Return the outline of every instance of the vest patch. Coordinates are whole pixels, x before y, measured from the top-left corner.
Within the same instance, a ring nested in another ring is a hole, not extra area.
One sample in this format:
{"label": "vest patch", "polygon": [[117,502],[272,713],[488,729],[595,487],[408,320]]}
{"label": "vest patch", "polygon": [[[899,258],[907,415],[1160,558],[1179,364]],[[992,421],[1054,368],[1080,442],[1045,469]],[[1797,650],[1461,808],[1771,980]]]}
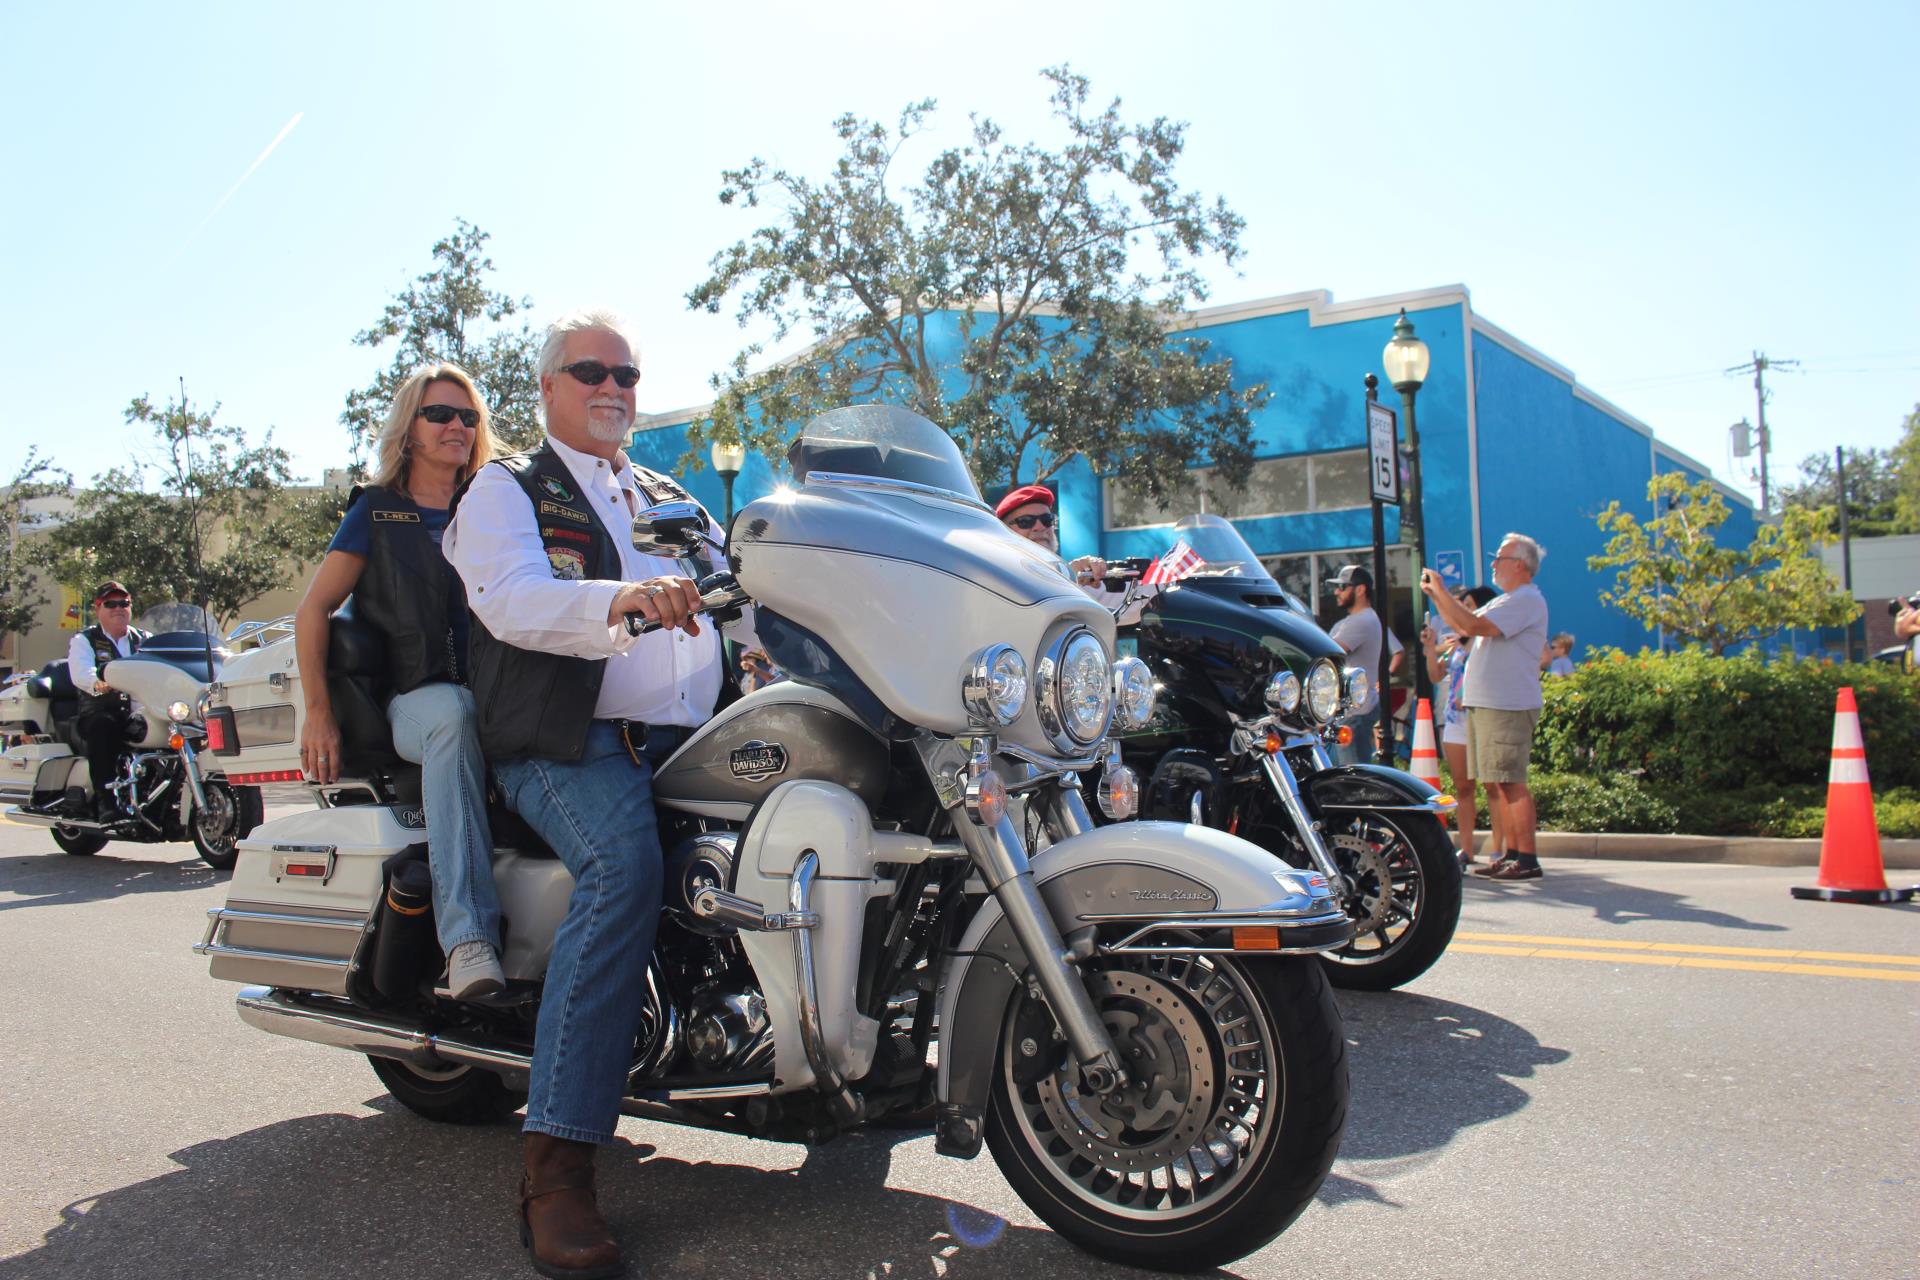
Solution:
{"label": "vest patch", "polygon": [[547,558],[554,577],[561,580],[574,581],[585,579],[585,554],[568,548],[559,548],[549,547],[546,552]]}
{"label": "vest patch", "polygon": [[544,516],[550,515],[584,524],[591,523],[591,517],[585,512],[566,507],[553,502],[542,500],[538,506],[538,514]]}
{"label": "vest patch", "polygon": [[590,544],[593,540],[589,533],[574,529],[545,526],[541,526],[539,531],[543,542],[556,539]]}
{"label": "vest patch", "polygon": [[575,500],[574,495],[570,489],[560,480],[551,476],[541,475],[538,480],[540,487],[551,496],[564,502],[569,502]]}
{"label": "vest patch", "polygon": [[371,512],[371,519],[376,522],[383,522],[420,523],[420,517],[417,513],[394,510],[384,510],[376,509]]}

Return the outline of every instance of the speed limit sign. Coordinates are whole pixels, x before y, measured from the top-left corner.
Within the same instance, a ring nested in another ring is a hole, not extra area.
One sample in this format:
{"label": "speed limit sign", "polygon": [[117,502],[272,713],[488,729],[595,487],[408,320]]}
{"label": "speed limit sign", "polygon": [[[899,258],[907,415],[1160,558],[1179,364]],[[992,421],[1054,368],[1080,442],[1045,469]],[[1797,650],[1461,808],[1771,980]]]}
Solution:
{"label": "speed limit sign", "polygon": [[1397,442],[1397,415],[1392,409],[1375,401],[1369,401],[1367,405],[1369,436],[1369,464],[1371,497],[1378,501],[1397,505],[1400,499]]}

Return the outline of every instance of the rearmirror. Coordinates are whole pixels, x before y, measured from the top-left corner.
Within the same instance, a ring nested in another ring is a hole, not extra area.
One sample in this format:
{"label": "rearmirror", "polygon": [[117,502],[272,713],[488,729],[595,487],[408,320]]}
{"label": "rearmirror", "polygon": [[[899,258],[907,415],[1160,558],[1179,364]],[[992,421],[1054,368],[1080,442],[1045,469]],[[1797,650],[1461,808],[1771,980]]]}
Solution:
{"label": "rearmirror", "polygon": [[632,528],[633,546],[644,554],[680,559],[702,555],[709,542],[707,532],[708,518],[698,504],[688,501],[672,501],[645,508],[636,516]]}

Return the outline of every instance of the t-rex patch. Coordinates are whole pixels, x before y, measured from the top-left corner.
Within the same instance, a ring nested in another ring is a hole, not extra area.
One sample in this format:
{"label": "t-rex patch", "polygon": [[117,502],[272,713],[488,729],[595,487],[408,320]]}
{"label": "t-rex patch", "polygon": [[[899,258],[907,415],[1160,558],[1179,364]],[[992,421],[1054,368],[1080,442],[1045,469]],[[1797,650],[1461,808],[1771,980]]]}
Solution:
{"label": "t-rex patch", "polygon": [[371,519],[376,522],[391,522],[420,523],[420,517],[417,513],[395,510],[373,510],[371,514]]}
{"label": "t-rex patch", "polygon": [[544,516],[551,515],[584,524],[590,523],[591,517],[585,512],[566,507],[553,502],[543,500],[539,503],[538,514]]}
{"label": "t-rex patch", "polygon": [[583,579],[585,575],[585,558],[583,553],[567,548],[548,548],[546,553],[554,578],[562,580],[575,581]]}

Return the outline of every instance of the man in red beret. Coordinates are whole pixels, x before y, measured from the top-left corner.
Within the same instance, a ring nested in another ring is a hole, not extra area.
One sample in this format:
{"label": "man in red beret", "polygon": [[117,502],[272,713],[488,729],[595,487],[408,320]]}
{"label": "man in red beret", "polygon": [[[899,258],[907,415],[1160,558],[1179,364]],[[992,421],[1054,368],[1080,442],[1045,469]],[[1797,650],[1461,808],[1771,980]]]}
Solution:
{"label": "man in red beret", "polygon": [[1015,533],[1057,554],[1056,501],[1054,493],[1046,487],[1036,484],[1018,487],[1010,491],[996,506],[995,515]]}

